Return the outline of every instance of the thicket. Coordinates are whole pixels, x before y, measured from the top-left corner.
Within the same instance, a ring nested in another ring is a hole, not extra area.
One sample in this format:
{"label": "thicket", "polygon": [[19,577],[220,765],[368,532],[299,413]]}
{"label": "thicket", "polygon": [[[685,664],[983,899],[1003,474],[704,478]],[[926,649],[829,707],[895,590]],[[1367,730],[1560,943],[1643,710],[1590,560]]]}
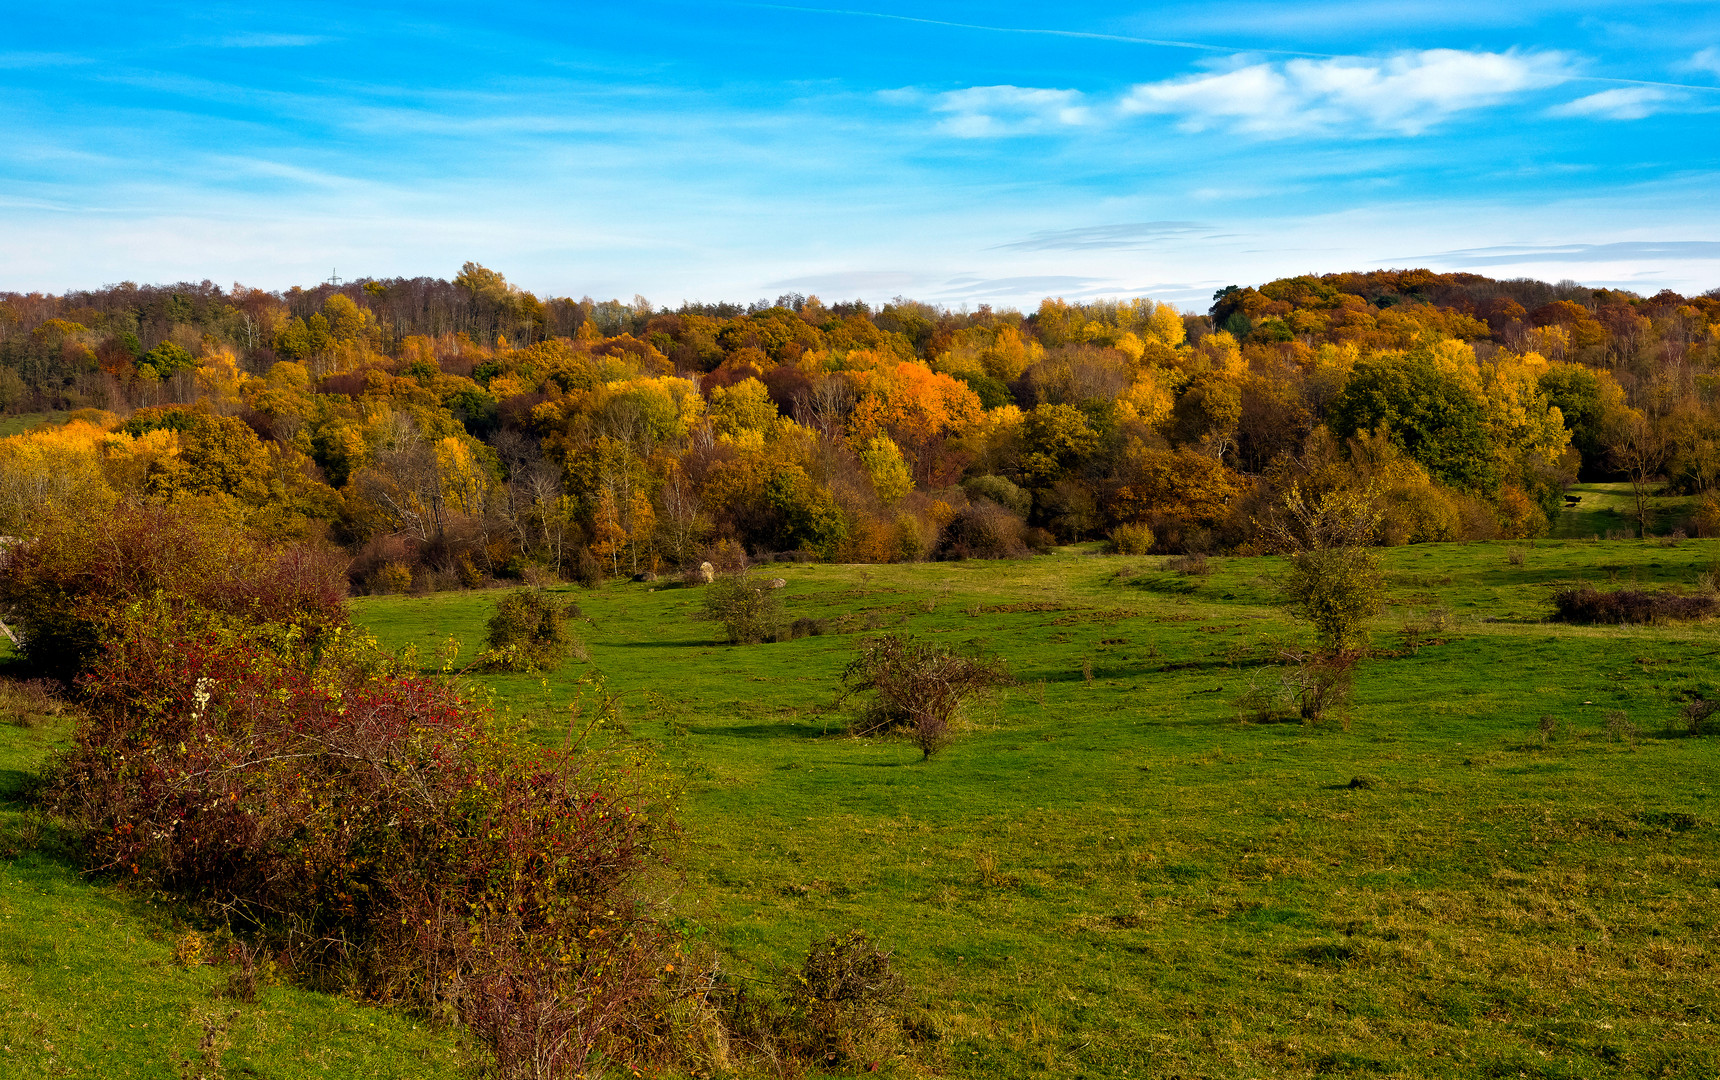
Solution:
{"label": "thicket", "polygon": [[[71,747],[54,761],[42,792],[47,806],[74,827],[93,870],[171,891],[315,985],[462,1021],[491,1052],[501,1077],[572,1077],[597,1060],[627,1061],[653,1045],[650,1017],[676,989],[664,980],[671,943],[640,888],[669,822],[639,774],[580,746],[553,752],[531,744],[441,679],[423,677],[377,652],[345,623],[340,564],[250,543],[195,512],[121,506],[110,516],[44,532],[13,549],[14,564],[30,571],[7,586],[34,659],[65,669],[45,643],[64,639],[84,645],[74,683],[83,717]],[[254,560],[200,582],[240,549]]]}
{"label": "thicket", "polygon": [[1720,613],[1720,596],[1710,591],[1687,593],[1663,590],[1622,589],[1601,591],[1587,584],[1555,592],[1553,599],[1557,621],[1584,624],[1620,624],[1651,625],[1668,621],[1700,619]]}

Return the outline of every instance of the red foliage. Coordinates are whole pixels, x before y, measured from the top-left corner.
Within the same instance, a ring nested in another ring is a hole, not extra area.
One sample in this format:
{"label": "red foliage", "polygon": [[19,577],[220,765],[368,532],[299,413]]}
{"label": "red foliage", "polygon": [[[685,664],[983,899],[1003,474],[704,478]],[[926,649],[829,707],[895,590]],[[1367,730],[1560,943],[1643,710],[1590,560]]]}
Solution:
{"label": "red foliage", "polygon": [[652,991],[660,938],[635,897],[635,881],[648,859],[654,822],[582,757],[525,747],[504,737],[450,685],[331,651],[315,667],[286,661],[258,635],[192,627],[162,604],[141,607],[79,682],[90,717],[57,764],[49,791],[50,806],[82,824],[94,866],[179,892],[269,943],[310,980],[429,1010],[449,1004],[496,1053],[505,1075],[574,1075],[630,1008]]}

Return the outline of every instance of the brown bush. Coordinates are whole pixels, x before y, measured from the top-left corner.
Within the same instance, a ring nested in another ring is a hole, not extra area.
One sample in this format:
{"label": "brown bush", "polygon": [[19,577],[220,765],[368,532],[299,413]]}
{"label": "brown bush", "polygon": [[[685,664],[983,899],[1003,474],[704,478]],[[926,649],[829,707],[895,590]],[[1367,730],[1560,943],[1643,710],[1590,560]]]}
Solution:
{"label": "brown bush", "polygon": [[919,642],[907,635],[892,634],[861,641],[857,655],[843,672],[847,693],[871,692],[873,696],[850,731],[859,736],[882,734],[895,729],[907,730],[926,759],[949,744],[953,736],[952,723],[963,708],[981,693],[1010,681],[1004,664],[995,657],[966,656],[942,646]]}
{"label": "brown bush", "polygon": [[23,630],[23,654],[34,668],[68,681],[94,657],[131,602],[157,596],[175,610],[202,610],[245,624],[291,627],[311,649],[346,626],[346,559],[335,551],[303,545],[275,547],[255,542],[193,503],[160,506],[123,504],[94,518],[48,520],[34,538],[9,550],[8,574],[0,577],[0,605],[10,610]]}
{"label": "brown bush", "polygon": [[1686,594],[1664,590],[1622,589],[1602,592],[1587,584],[1557,592],[1553,598],[1557,621],[1584,624],[1623,624],[1646,625],[1669,621],[1697,619],[1715,614],[1720,608],[1720,597],[1713,593]]}
{"label": "brown bush", "polygon": [[951,560],[1021,558],[1030,553],[1025,521],[1003,508],[984,499],[956,513],[945,528],[937,552],[938,558]]}

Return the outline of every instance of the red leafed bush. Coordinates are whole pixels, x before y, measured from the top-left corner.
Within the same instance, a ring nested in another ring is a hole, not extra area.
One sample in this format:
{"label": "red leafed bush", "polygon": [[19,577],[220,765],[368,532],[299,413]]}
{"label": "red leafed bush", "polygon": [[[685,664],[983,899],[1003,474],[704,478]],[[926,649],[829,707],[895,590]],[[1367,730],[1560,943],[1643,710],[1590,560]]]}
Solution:
{"label": "red leafed bush", "polygon": [[430,1011],[449,1005],[496,1054],[502,1075],[573,1076],[652,988],[662,941],[635,893],[658,824],[588,758],[528,748],[507,737],[444,682],[401,673],[337,643],[313,666],[284,660],[266,636],[185,618],[162,603],[139,604],[78,683],[89,718],[54,769],[47,795],[52,808],[81,824],[94,865],[186,896],[272,946],[309,982]]}
{"label": "red leafed bush", "polygon": [[0,602],[23,627],[25,657],[42,671],[70,681],[111,635],[110,624],[139,599],[156,597],[177,610],[216,613],[238,623],[295,626],[313,648],[323,636],[347,625],[344,557],[331,550],[300,545],[277,548],[255,542],[204,507],[183,503],[170,505],[124,504],[93,518],[47,520],[35,536],[9,550],[6,573],[0,576]]}
{"label": "red leafed bush", "polygon": [[494,1053],[497,1077],[573,1077],[593,1055],[636,1057],[642,1003],[657,993],[665,937],[639,898],[639,882],[665,821],[643,809],[626,775],[591,753],[547,751],[518,739],[447,681],[410,673],[351,632],[342,598],[342,565],[312,548],[271,548],[183,507],[123,507],[82,526],[51,525],[15,551],[4,597],[25,627],[31,658],[74,679],[85,717],[70,748],[54,761],[43,790],[47,806],[79,829],[94,868],[177,893],[275,953],[288,969],[313,984],[461,1019]]}

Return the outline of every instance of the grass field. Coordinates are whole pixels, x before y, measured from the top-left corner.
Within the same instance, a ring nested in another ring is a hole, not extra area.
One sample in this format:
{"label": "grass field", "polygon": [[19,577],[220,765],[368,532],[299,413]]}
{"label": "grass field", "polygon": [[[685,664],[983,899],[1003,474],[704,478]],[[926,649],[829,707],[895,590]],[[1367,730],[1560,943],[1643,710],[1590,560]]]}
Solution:
{"label": "grass field", "polygon": [[[1712,1078],[1719,1069],[1720,740],[1668,731],[1686,692],[1720,693],[1716,625],[1584,629],[1540,622],[1559,583],[1686,584],[1720,569],[1720,542],[1548,541],[1397,548],[1382,552],[1392,599],[1360,675],[1350,725],[1240,724],[1233,701],[1300,632],[1272,604],[1274,559],[1214,559],[1209,576],[1179,575],[1157,558],[1103,557],[1072,550],[1028,561],[860,567],[776,564],[791,614],[829,618],[852,632],[732,648],[697,618],[701,591],[665,582],[574,590],[591,659],[546,677],[480,676],[503,703],[530,716],[545,740],[563,739],[578,678],[600,669],[623,704],[626,737],[652,744],[683,781],[681,877],[669,897],[690,931],[715,945],[726,971],[761,979],[799,961],[812,937],[862,927],[896,952],[928,1021],[916,1066],[945,1076],[1228,1077],[1351,1075]],[[80,880],[51,855],[27,851],[0,866],[0,1056],[0,1075],[44,1075],[45,1055],[70,1075],[180,1076],[168,1054],[193,1055],[208,1016],[233,1012],[226,1076],[435,1075],[454,1043],[382,1012],[277,987],[256,1007],[218,1000],[219,971],[172,964],[175,929],[160,907]],[[837,678],[865,627],[900,629],[1004,655],[1018,681],[947,752],[925,763],[907,743],[843,737]],[[355,615],[393,649],[415,645],[427,664],[450,636],[473,656],[498,592],[358,599]],[[11,836],[26,831],[16,789],[58,731],[0,727]],[[1401,630],[1442,608],[1448,628],[1412,649]],[[1609,736],[1605,716],[1618,709],[1640,730],[1634,739]]]}
{"label": "grass field", "polygon": [[[1065,554],[1026,562],[854,567],[781,565],[790,612],[900,628],[1007,656],[1019,683],[953,749],[925,764],[907,743],[848,740],[832,705],[851,634],[739,648],[717,644],[694,589],[626,583],[579,595],[591,658],[625,702],[631,735],[654,742],[686,779],[684,912],[710,932],[731,971],[760,978],[797,959],[812,936],[863,927],[896,950],[939,1030],[924,1060],[952,1076],[1246,1076],[1373,1072],[1460,1076],[1712,1076],[1720,1065],[1715,920],[1720,891],[1716,740],[1666,734],[1686,691],[1718,692],[1715,627],[1581,628],[1542,623],[1553,586],[1572,581],[1688,585],[1720,563],[1720,542],[1547,541],[1401,548],[1384,552],[1393,601],[1375,636],[1381,653],[1360,675],[1351,728],[1240,724],[1230,701],[1296,631],[1270,604],[1272,559],[1219,559],[1206,578],[1163,570],[1160,559]],[[432,651],[450,635],[475,648],[493,598],[459,594],[359,600],[359,617],[390,644]],[[534,710],[552,740],[582,664],[547,679],[485,677],[502,698]],[[1401,646],[1401,625],[1447,607],[1455,628],[1415,652]],[[1607,735],[1603,717],[1619,709],[1642,731],[1634,741]],[[1544,745],[1539,718],[1557,718]]]}
{"label": "grass field", "polygon": [[17,414],[0,417],[0,438],[19,434],[45,424],[63,422],[70,414],[64,411]]}

